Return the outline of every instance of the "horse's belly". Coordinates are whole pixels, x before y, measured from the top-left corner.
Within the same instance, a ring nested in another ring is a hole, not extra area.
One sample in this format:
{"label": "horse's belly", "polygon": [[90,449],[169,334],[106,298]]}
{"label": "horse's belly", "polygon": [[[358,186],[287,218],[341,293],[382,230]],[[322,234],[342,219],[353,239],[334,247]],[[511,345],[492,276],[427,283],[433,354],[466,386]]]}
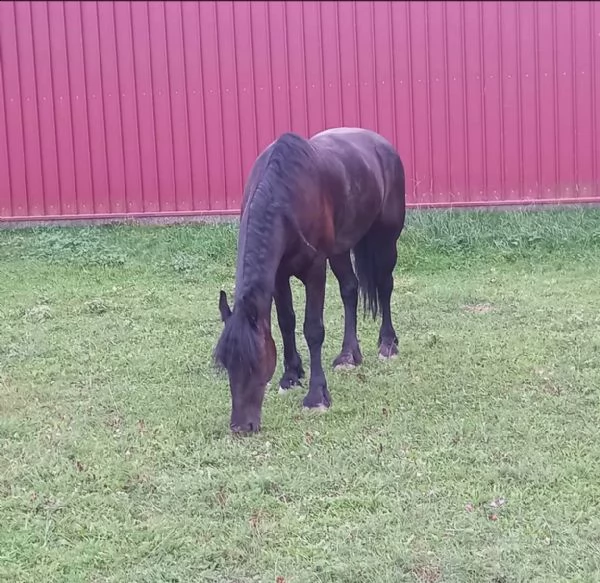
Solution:
{"label": "horse's belly", "polygon": [[381,197],[366,197],[362,200],[359,199],[356,204],[347,204],[344,208],[340,209],[335,224],[335,234],[333,254],[338,254],[343,253],[353,248],[365,235],[380,216],[382,208]]}

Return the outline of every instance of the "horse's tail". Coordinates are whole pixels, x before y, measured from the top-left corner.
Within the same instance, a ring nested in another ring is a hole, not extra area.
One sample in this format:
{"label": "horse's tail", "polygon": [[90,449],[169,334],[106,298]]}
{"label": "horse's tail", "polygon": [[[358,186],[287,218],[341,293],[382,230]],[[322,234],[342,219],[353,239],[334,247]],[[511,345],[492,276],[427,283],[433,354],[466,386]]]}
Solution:
{"label": "horse's tail", "polygon": [[367,310],[371,312],[373,319],[377,317],[379,310],[379,303],[377,287],[379,271],[379,263],[377,260],[377,254],[378,250],[377,239],[372,233],[367,233],[355,246],[353,250],[355,271],[357,276],[360,293],[363,299],[363,311],[366,316]]}

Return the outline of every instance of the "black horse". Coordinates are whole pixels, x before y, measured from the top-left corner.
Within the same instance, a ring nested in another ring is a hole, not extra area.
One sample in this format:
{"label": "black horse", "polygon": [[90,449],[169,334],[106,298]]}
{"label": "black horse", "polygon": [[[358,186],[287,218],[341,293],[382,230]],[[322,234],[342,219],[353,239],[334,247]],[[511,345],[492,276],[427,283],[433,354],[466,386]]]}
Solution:
{"label": "black horse", "polygon": [[[327,259],[338,281],[344,307],[345,323],[342,349],[333,366],[353,367],[361,363],[362,356],[357,337],[357,310],[359,289],[364,300],[364,310],[382,316],[379,338],[379,356],[388,359],[398,354],[398,340],[392,323],[390,301],[393,288],[393,272],[397,259],[397,242],[405,223],[405,173],[399,155],[389,142],[375,132],[353,128],[336,128],[324,131],[307,140],[293,133],[284,133],[260,154],[252,169],[244,191],[239,232],[234,307],[230,309],[225,292],[220,292],[219,307],[224,326],[214,354],[217,365],[227,370],[232,400],[230,426],[233,433],[259,431],[264,393],[276,367],[276,350],[271,331],[271,307],[274,298],[284,351],[284,373],[280,382],[280,392],[299,384],[304,372],[295,337],[296,322],[289,277],[296,276],[305,285],[306,305],[303,330],[310,354],[310,387],[303,401],[305,408],[329,408],[330,398],[321,357],[325,333],[323,319]],[[355,276],[350,252],[354,255]]]}

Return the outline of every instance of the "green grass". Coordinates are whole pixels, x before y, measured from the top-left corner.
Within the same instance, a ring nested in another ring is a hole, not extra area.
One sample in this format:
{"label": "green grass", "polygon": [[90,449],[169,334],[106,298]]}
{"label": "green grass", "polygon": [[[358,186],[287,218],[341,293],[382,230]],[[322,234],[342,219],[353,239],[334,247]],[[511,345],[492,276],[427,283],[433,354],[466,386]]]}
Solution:
{"label": "green grass", "polygon": [[[429,583],[598,582],[600,572],[600,210],[569,210],[534,212],[411,213],[400,243],[393,307],[402,356],[390,364],[376,359],[377,324],[367,319],[358,323],[365,364],[354,372],[327,372],[334,405],[326,415],[302,413],[303,389],[281,398],[273,387],[265,399],[262,433],[251,439],[234,439],[228,434],[229,394],[226,378],[213,371],[211,353],[221,328],[217,306],[219,289],[233,290],[236,226],[112,227],[0,231],[0,582],[230,582],[425,582]],[[335,278],[328,276],[324,359],[330,363],[342,343],[342,311]],[[301,353],[308,358],[301,332],[304,290],[295,283]]]}

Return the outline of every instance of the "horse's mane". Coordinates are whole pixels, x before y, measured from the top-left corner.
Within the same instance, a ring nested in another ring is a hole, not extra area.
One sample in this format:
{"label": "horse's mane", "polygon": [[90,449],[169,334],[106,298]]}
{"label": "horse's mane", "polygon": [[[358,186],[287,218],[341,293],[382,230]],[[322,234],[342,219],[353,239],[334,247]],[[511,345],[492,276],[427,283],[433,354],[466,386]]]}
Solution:
{"label": "horse's mane", "polygon": [[214,353],[216,364],[228,370],[235,368],[242,376],[255,373],[259,355],[259,337],[257,325],[258,302],[262,299],[268,301],[272,292],[269,285],[269,258],[278,250],[273,248],[278,242],[273,240],[273,227],[277,217],[283,217],[289,228],[303,237],[294,213],[294,197],[306,181],[316,179],[316,160],[313,148],[307,140],[294,133],[285,133],[279,137],[255,163],[248,181],[245,204],[240,226],[238,266],[236,281],[236,299],[233,313],[226,322]]}

